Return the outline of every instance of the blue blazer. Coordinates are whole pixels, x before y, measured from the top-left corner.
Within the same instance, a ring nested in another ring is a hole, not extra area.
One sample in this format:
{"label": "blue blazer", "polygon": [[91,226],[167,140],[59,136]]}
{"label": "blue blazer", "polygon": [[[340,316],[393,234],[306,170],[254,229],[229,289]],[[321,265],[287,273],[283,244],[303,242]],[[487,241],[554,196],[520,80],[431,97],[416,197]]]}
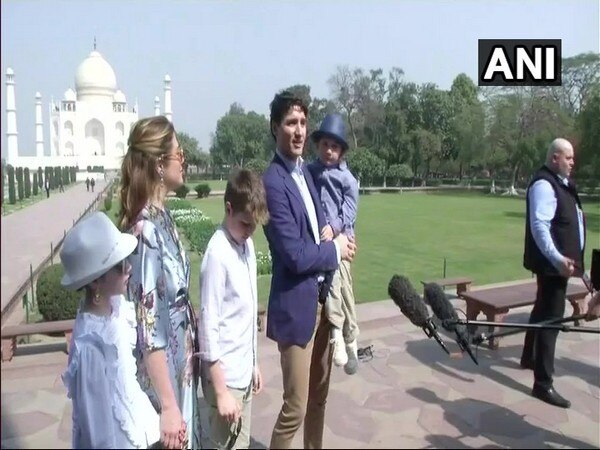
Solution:
{"label": "blue blazer", "polygon": [[[338,267],[337,255],[334,242],[315,243],[306,209],[299,190],[283,160],[276,154],[263,176],[270,218],[264,229],[272,256],[273,270],[268,308],[267,336],[280,344],[304,346],[310,341],[315,327],[318,297],[318,285],[317,276]],[[325,226],[326,222],[322,207],[311,174],[305,165],[303,173],[314,204],[320,231]]]}

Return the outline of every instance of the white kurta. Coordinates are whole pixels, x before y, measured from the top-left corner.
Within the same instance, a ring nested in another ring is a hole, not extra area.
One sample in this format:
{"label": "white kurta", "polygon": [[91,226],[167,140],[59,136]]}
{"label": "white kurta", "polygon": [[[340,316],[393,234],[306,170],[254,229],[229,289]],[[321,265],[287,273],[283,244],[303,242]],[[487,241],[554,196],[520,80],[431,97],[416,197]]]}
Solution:
{"label": "white kurta", "polygon": [[132,353],[136,340],[135,328],[136,322],[134,308],[122,297],[114,297],[113,302],[113,312],[110,317],[102,317],[89,313],[79,312],[74,326],[68,367],[63,376],[63,380],[73,404],[73,448],[146,448],[160,439],[159,418],[146,394],[142,390],[136,378],[136,362]]}

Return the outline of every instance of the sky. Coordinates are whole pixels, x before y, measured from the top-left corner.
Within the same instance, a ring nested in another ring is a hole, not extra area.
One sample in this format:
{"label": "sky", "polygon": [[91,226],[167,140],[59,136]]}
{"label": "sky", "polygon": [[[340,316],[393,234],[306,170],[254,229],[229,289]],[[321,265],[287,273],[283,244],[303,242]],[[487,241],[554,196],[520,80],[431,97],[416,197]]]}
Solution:
{"label": "sky", "polygon": [[[173,119],[176,129],[197,138],[203,150],[208,151],[218,119],[226,113],[234,101],[246,108],[268,116],[268,106],[277,90],[296,84],[308,84],[314,97],[331,97],[327,81],[340,65],[388,71],[395,66],[404,70],[406,80],[419,83],[432,82],[446,90],[461,71],[477,81],[477,39],[561,39],[564,58],[585,52],[599,52],[600,0],[541,1],[537,0],[418,1],[340,0],[303,1],[97,0],[2,0],[0,4],[1,68],[3,76],[9,66],[15,71],[19,150],[21,155],[35,155],[35,92],[42,93],[45,146],[48,155],[48,104],[51,98],[59,101],[68,87],[73,88],[76,69],[92,50],[95,36],[98,49],[115,71],[119,88],[125,93],[130,106],[138,100],[140,117],[154,115],[154,97],[158,95],[164,106],[163,79],[167,73],[172,77]],[[0,106],[2,113],[2,157],[6,149],[6,90],[3,82]]]}

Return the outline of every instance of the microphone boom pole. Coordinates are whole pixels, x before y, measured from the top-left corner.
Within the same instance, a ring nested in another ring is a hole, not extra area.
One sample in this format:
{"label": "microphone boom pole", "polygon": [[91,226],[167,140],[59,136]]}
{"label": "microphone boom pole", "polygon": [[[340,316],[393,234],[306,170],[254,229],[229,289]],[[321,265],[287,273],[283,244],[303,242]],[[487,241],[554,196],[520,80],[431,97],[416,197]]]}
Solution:
{"label": "microphone boom pole", "polygon": [[[472,342],[477,345],[482,343],[484,341],[493,339],[497,338],[501,338],[521,333],[527,329],[518,328],[518,329],[500,332],[496,332],[488,334],[482,333],[477,336],[473,336]],[[560,319],[556,319],[537,323],[539,325],[555,325],[561,323],[575,321],[580,320],[585,318],[587,316],[585,314],[581,314]]]}
{"label": "microphone boom pole", "polygon": [[578,320],[585,317],[585,315],[575,316],[555,321],[527,324],[520,323],[500,322],[470,320],[458,319],[451,322],[462,325],[470,325],[493,326],[503,328],[518,328],[518,330],[513,330],[506,332],[487,335],[481,335],[473,339],[474,343],[478,344],[486,340],[497,338],[519,333],[524,330],[533,329],[541,330],[542,329],[563,331],[564,332],[576,332],[600,334],[600,329],[596,328],[562,325],[559,323],[564,322]]}

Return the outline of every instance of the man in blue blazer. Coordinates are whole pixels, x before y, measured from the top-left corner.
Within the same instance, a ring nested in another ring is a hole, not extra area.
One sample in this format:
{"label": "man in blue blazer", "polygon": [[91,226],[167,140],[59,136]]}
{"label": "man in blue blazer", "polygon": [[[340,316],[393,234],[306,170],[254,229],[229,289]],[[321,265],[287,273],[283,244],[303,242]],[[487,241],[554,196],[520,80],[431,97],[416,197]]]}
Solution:
{"label": "man in blue blazer", "polygon": [[263,176],[270,219],[264,229],[272,256],[273,272],[268,309],[267,336],[278,343],[283,379],[283,404],[271,437],[270,448],[290,448],[294,436],[304,420],[304,448],[322,448],[325,407],[328,392],[332,358],[329,342],[330,326],[318,301],[319,295],[326,273],[337,268],[341,259],[351,261],[356,251],[356,245],[342,233],[333,241],[321,241],[321,231],[326,225],[325,218],[313,180],[303,161],[302,156],[307,134],[307,121],[308,109],[303,100],[285,91],[276,95],[271,104],[270,120],[271,132],[276,142],[276,154]]}

